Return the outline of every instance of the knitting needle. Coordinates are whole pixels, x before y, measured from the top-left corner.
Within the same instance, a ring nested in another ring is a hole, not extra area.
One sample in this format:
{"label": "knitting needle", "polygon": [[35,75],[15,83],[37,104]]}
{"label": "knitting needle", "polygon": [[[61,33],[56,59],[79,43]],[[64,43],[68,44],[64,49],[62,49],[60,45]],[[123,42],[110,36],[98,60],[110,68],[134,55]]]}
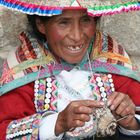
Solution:
{"label": "knitting needle", "polygon": [[140,106],[136,106],[136,111],[140,111]]}
{"label": "knitting needle", "polygon": [[118,119],[119,120],[115,120],[118,122],[128,117],[130,115],[127,115],[123,117]]}
{"label": "knitting needle", "polygon": [[[117,120],[117,122],[122,120],[128,117],[130,115],[127,115]],[[140,111],[140,106],[136,106],[136,111]]]}

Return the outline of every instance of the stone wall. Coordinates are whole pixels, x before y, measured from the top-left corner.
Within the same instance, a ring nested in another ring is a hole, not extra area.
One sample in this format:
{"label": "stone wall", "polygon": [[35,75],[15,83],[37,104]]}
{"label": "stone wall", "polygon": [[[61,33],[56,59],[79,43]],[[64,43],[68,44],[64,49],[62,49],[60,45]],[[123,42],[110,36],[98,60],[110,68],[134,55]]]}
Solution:
{"label": "stone wall", "polygon": [[[117,39],[120,43],[120,44],[124,46],[132,58],[133,61],[138,64],[139,69],[140,67],[140,61],[139,63],[140,55],[140,12],[133,12],[131,13],[122,14],[111,16],[112,17],[109,16],[101,18],[101,22],[100,27],[101,29],[107,32]],[[0,7],[0,65],[1,67],[1,62],[7,55],[10,49],[18,45],[19,43],[18,38],[18,34],[25,28],[27,24],[26,17],[24,14],[20,14],[17,12],[12,12],[4,8]]]}

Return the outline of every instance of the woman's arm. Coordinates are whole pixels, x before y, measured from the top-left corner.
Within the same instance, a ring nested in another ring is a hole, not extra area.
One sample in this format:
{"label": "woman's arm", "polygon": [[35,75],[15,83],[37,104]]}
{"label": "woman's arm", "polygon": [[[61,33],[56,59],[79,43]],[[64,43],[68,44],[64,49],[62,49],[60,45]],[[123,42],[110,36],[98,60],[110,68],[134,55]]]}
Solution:
{"label": "woman's arm", "polygon": [[132,100],[136,106],[140,106],[140,82],[137,81],[128,77],[117,75],[114,74],[113,77],[115,88],[115,89],[117,92],[121,92],[125,94],[129,95],[129,96]]}
{"label": "woman's arm", "polygon": [[[16,134],[16,130],[19,130],[24,131],[24,129],[26,129],[27,125],[28,125],[27,121],[27,119],[30,123],[32,119],[33,120],[32,123],[35,119],[34,117],[37,115],[35,109],[33,101],[34,97],[33,92],[33,83],[31,83],[27,85],[14,90],[0,97],[0,130],[1,132],[0,139],[4,139],[3,140],[6,138],[6,131],[7,129],[7,134],[13,133],[15,132]],[[15,123],[22,124],[18,126],[15,125],[15,127],[14,129],[14,125],[11,124],[17,124]],[[23,123],[25,128],[19,128],[22,127],[23,125],[22,126]],[[9,124],[10,122],[10,126]],[[29,116],[31,117],[28,117]]]}

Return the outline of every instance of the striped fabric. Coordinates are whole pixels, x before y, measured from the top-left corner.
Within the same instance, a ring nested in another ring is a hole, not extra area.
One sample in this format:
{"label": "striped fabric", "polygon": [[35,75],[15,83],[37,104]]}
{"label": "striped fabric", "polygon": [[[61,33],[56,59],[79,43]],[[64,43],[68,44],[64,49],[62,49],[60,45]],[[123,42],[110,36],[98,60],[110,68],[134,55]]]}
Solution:
{"label": "striped fabric", "polygon": [[98,0],[37,0],[0,0],[0,5],[4,6],[8,8],[13,9],[20,12],[28,14],[34,14],[38,15],[49,16],[61,14],[63,9],[81,9],[86,8],[89,14],[89,15],[96,16],[108,15],[117,14],[122,12],[126,12],[130,11],[139,10],[140,8],[140,1],[138,0]]}
{"label": "striped fabric", "polygon": [[[56,60],[49,51],[49,50],[42,45],[33,37],[28,33],[23,32],[20,36],[21,44],[21,46],[11,52],[8,57],[5,61],[3,65],[3,71],[2,76],[0,79],[0,84],[1,86],[0,91],[0,95],[2,95],[7,92],[13,89],[21,86],[36,80],[37,79],[48,77],[52,75],[56,75],[58,74],[63,70],[71,70],[74,66],[67,63],[66,62],[62,64],[57,61]],[[92,43],[91,46],[92,50],[90,56],[93,71],[98,72],[102,72],[113,73],[130,77],[139,81],[140,81],[140,75],[139,73],[132,64],[129,58],[129,57],[125,51],[121,46],[117,44],[117,42],[108,35],[108,34],[97,31],[96,36],[96,38],[93,45]],[[87,62],[87,58],[83,58],[86,60],[82,60],[79,65],[81,69],[91,71]]]}

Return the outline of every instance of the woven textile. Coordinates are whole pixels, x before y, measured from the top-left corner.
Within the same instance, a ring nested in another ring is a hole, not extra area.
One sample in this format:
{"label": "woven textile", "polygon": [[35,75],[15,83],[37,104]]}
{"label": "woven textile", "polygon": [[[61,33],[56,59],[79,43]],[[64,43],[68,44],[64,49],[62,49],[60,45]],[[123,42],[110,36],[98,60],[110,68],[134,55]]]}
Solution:
{"label": "woven textile", "polygon": [[[43,45],[39,44],[37,40],[29,34],[25,32],[21,33],[20,37],[22,44],[19,48],[16,49],[16,51],[11,51],[7,59],[4,63],[3,66],[3,73],[0,82],[1,85],[0,92],[1,95],[13,89],[21,86],[36,80],[38,78],[44,78],[52,75],[56,75],[58,74],[63,70],[70,70],[75,66],[67,64],[66,62],[62,64],[58,63],[57,61],[52,55],[47,48],[43,49]],[[93,44],[91,44],[92,51],[91,54],[91,62],[93,71],[98,72],[102,72],[113,73],[130,77],[140,81],[139,76],[140,75],[132,64],[127,54],[124,49],[123,50],[121,46],[119,46],[115,40],[111,38],[108,34],[97,32],[96,35],[96,39]],[[85,58],[79,64],[80,68],[84,70],[90,71],[89,66],[87,62],[87,58]]]}
{"label": "woven textile", "polygon": [[33,0],[0,0],[0,5],[2,5],[15,10],[19,11],[23,13],[41,15],[48,16],[61,14],[63,9],[87,9],[88,13],[93,16],[99,16],[106,15],[117,14],[122,12],[126,12],[134,10],[139,10],[140,8],[140,1],[138,0],[98,0],[99,1],[95,0],[37,0],[39,1]]}

